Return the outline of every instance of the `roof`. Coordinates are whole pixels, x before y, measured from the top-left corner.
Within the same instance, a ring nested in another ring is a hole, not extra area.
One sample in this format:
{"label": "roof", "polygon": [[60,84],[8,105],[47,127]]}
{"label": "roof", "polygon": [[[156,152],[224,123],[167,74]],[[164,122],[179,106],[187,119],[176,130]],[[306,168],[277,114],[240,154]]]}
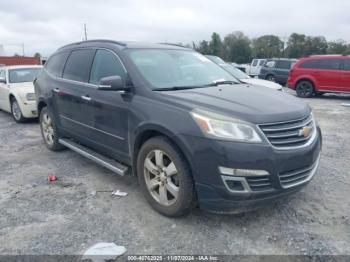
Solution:
{"label": "roof", "polygon": [[57,50],[61,50],[78,46],[85,47],[92,46],[95,44],[110,44],[114,45],[120,49],[146,48],[145,49],[149,48],[162,49],[173,49],[188,50],[192,50],[189,48],[183,47],[179,45],[175,44],[167,43],[155,44],[157,43],[149,43],[129,41],[118,41],[101,39],[97,39],[95,40],[91,40],[78,42],[69,44],[62,47]]}
{"label": "roof", "polygon": [[0,65],[10,66],[13,65],[40,65],[41,63],[40,58],[34,57],[29,57],[11,56],[13,57],[7,56],[0,56]]}

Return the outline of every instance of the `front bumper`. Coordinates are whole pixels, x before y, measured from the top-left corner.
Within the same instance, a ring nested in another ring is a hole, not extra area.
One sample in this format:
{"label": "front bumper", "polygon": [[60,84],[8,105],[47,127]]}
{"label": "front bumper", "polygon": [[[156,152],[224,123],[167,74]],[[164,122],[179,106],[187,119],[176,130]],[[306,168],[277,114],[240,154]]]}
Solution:
{"label": "front bumper", "polygon": [[[213,140],[204,138],[194,137],[188,137],[188,141],[192,147],[191,152],[192,173],[194,177],[199,205],[202,209],[223,213],[237,213],[258,208],[285,197],[298,191],[311,180],[316,171],[322,145],[321,129],[317,128],[317,136],[313,142],[306,147],[288,150],[280,150],[273,148],[267,144],[253,144]],[[270,174],[266,177],[242,177],[247,183],[240,183],[237,188],[235,184],[225,183],[225,178],[230,177],[219,172],[219,167],[223,167],[235,169],[264,170]],[[306,171],[309,172],[304,179],[296,183],[289,183],[286,177],[297,172],[304,176]],[[261,178],[263,181],[257,181]],[[265,183],[267,178],[268,183]]]}
{"label": "front bumper", "polygon": [[22,100],[19,106],[20,106],[21,110],[22,113],[25,118],[34,118],[38,117],[37,109],[36,105],[36,101],[27,101],[23,99]]}

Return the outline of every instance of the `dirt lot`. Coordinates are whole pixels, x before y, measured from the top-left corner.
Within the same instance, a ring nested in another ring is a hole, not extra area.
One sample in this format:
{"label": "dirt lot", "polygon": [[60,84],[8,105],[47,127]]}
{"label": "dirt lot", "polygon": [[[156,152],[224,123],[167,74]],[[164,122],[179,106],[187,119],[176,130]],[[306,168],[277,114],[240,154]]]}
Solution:
{"label": "dirt lot", "polygon": [[[350,102],[350,96],[332,96],[308,99],[323,131],[324,146],[319,170],[311,184],[285,202],[255,212],[237,215],[223,216],[196,210],[189,216],[178,219],[171,219],[161,216],[150,208],[139,191],[136,179],[132,177],[120,177],[68,150],[58,153],[48,151],[41,140],[38,123],[15,124],[10,115],[0,111],[0,254],[78,254],[91,245],[101,241],[124,245],[128,250],[127,254],[307,254],[350,254],[350,108],[341,106],[342,102]],[[114,198],[107,192],[99,192],[94,196],[92,191],[111,191],[115,189],[126,191],[130,194],[123,198]],[[51,171],[59,177],[59,181],[49,184],[46,178]]]}

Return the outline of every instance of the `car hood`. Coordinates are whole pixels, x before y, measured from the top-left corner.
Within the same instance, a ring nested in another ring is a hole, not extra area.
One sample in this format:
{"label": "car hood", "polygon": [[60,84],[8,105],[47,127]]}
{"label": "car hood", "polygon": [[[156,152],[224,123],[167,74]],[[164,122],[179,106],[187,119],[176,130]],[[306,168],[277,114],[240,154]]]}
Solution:
{"label": "car hood", "polygon": [[270,88],[270,89],[281,90],[282,88],[282,86],[277,83],[276,83],[269,81],[261,79],[253,78],[249,78],[245,79],[240,79],[242,82],[255,85]]}
{"label": "car hood", "polygon": [[12,83],[10,84],[10,88],[12,91],[20,94],[35,93],[34,88],[34,86],[32,82],[25,82],[21,83]]}
{"label": "car hood", "polygon": [[168,103],[174,102],[188,108],[193,109],[197,108],[223,114],[256,124],[279,122],[298,119],[303,117],[309,114],[311,110],[307,104],[288,94],[275,91],[271,89],[265,89],[258,86],[254,86],[245,84],[238,84],[234,85],[224,85],[216,87],[201,88],[177,91],[165,91],[161,92],[164,96],[169,98]]}

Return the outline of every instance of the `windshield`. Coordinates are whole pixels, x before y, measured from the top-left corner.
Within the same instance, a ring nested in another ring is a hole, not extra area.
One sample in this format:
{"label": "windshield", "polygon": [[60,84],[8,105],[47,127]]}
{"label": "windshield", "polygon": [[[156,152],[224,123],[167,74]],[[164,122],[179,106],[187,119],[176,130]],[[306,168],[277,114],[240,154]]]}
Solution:
{"label": "windshield", "polygon": [[9,82],[12,83],[32,82],[33,82],[41,70],[41,68],[23,68],[21,69],[15,69],[9,70]]}
{"label": "windshield", "polygon": [[204,56],[196,52],[183,50],[141,49],[134,49],[129,51],[130,58],[144,78],[153,86],[153,89],[171,89],[175,87],[189,87],[193,88],[197,87],[201,87],[220,81],[230,81],[236,83],[240,82],[227,72]]}
{"label": "windshield", "polygon": [[222,59],[220,57],[216,56],[207,55],[206,57],[215,63],[220,64],[225,64],[226,62]]}
{"label": "windshield", "polygon": [[250,78],[249,76],[242,71],[235,67],[230,65],[226,65],[222,67],[236,78],[239,79],[246,79]]}

